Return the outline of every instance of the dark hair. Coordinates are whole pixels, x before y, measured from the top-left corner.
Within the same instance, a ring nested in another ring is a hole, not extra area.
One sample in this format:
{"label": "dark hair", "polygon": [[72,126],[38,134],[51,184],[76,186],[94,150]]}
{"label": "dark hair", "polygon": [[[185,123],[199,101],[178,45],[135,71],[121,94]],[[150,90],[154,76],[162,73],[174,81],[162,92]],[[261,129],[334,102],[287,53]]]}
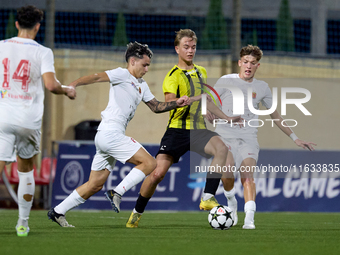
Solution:
{"label": "dark hair", "polygon": [[125,53],[125,59],[127,63],[130,57],[136,57],[140,59],[142,59],[144,55],[146,55],[151,59],[153,55],[153,53],[149,48],[147,44],[141,44],[135,41],[134,43],[130,42],[127,46],[127,49]]}
{"label": "dark hair", "polygon": [[28,5],[30,6],[21,7],[21,8],[17,10],[17,20],[19,24],[20,27],[24,29],[31,29],[38,23],[42,21],[43,17],[43,11],[35,7],[36,6]]}
{"label": "dark hair", "polygon": [[194,31],[190,29],[181,29],[178,31],[176,31],[176,35],[174,43],[175,46],[178,46],[180,44],[180,40],[184,37],[188,37],[191,38],[191,39],[196,41],[197,44],[197,40],[198,40],[196,35]]}
{"label": "dark hair", "polygon": [[262,59],[263,54],[262,50],[257,46],[249,45],[244,47],[243,47],[240,52],[240,58],[247,55],[251,55],[256,58],[257,61],[260,61],[261,57]]}

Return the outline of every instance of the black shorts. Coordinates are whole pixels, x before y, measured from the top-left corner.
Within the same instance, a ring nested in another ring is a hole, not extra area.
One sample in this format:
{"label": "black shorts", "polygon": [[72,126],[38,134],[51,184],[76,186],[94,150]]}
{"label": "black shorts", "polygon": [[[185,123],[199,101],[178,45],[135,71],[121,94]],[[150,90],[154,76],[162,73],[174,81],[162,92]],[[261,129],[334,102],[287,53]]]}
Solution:
{"label": "black shorts", "polygon": [[190,150],[195,152],[206,158],[210,158],[213,156],[203,152],[206,145],[213,136],[219,136],[218,134],[212,131],[205,129],[190,130],[173,128],[168,128],[163,137],[161,141],[160,148],[156,156],[159,154],[166,154],[172,156],[174,160],[174,164],[178,162],[180,157]]}

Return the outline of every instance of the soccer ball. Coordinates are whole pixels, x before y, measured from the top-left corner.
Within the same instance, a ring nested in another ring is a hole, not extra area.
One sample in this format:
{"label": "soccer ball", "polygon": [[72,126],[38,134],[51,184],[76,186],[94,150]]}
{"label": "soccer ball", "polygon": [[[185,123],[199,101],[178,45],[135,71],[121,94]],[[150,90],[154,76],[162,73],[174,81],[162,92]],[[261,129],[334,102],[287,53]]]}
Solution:
{"label": "soccer ball", "polygon": [[213,229],[222,230],[226,230],[230,228],[233,224],[234,223],[232,218],[231,215],[232,211],[229,207],[221,205],[214,207],[209,213],[208,217],[208,221],[210,225]]}

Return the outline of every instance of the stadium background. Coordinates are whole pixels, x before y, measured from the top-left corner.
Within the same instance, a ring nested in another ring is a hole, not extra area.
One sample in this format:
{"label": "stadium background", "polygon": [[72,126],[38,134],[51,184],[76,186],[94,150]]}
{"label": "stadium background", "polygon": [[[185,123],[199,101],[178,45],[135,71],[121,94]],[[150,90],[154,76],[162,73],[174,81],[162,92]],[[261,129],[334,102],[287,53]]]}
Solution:
{"label": "stadium background", "polygon": [[[199,39],[195,63],[205,67],[210,78],[217,78],[232,71],[232,47],[234,35],[232,31],[233,10],[232,6],[234,1],[209,0],[195,1],[138,1],[134,0],[120,1],[82,1],[55,1],[55,30],[54,49],[56,73],[58,79],[66,85],[78,77],[126,65],[123,56],[126,43],[130,40],[148,44],[155,54],[148,74],[144,77],[157,99],[163,100],[162,85],[164,76],[173,65],[177,63],[177,56],[173,48],[174,31],[184,28],[190,28],[196,31]],[[287,118],[298,120],[299,125],[293,129],[300,138],[317,143],[320,151],[339,151],[338,118],[340,87],[339,89],[340,67],[339,61],[340,47],[340,1],[326,1],[318,0],[304,1],[270,0],[252,1],[242,0],[241,5],[241,47],[250,43],[259,45],[265,53],[256,76],[268,82],[270,87],[300,87],[308,89],[313,97],[305,106],[313,116],[305,116],[295,107],[289,105]],[[100,113],[107,105],[108,85],[99,84],[77,88],[77,99],[73,101],[52,95],[50,101],[52,110],[49,118],[51,127],[47,145],[56,140],[73,140],[75,136],[75,126],[82,121],[100,119]],[[168,114],[155,115],[142,103],[129,125],[126,134],[145,144],[158,144],[165,130],[168,119]],[[15,9],[25,4],[33,4],[42,9],[46,8],[46,1],[8,1],[0,0],[0,35],[2,39],[17,35],[14,27]],[[298,150],[295,144],[276,128],[266,125],[259,129],[259,142],[262,149],[277,149]],[[45,44],[46,19],[44,19],[36,40],[40,43]],[[42,154],[49,155],[51,150],[49,146]]]}

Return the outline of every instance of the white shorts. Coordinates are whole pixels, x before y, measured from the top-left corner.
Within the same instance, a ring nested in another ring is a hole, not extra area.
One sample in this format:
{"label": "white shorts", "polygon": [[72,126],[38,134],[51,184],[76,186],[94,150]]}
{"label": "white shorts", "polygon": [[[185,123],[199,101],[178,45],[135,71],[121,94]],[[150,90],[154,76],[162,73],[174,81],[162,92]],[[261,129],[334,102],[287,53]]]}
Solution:
{"label": "white shorts", "polygon": [[243,160],[247,158],[251,158],[255,159],[256,163],[258,161],[259,147],[259,143],[258,145],[257,139],[252,139],[232,138],[222,138],[223,141],[226,145],[233,156],[236,168],[237,169],[239,169]]}
{"label": "white shorts", "polygon": [[15,125],[0,122],[0,161],[5,161],[6,163],[15,162],[16,160],[16,152],[19,157],[25,159],[33,158],[32,157],[40,152],[39,147],[40,145],[41,133],[40,129],[29,129],[25,128]]}
{"label": "white shorts", "polygon": [[119,131],[111,130],[99,130],[96,135],[95,138],[96,153],[92,162],[91,170],[97,171],[105,169],[112,171],[114,167],[117,160],[123,163],[123,164],[133,156],[142,146],[141,144],[136,141],[132,138],[125,135]]}

